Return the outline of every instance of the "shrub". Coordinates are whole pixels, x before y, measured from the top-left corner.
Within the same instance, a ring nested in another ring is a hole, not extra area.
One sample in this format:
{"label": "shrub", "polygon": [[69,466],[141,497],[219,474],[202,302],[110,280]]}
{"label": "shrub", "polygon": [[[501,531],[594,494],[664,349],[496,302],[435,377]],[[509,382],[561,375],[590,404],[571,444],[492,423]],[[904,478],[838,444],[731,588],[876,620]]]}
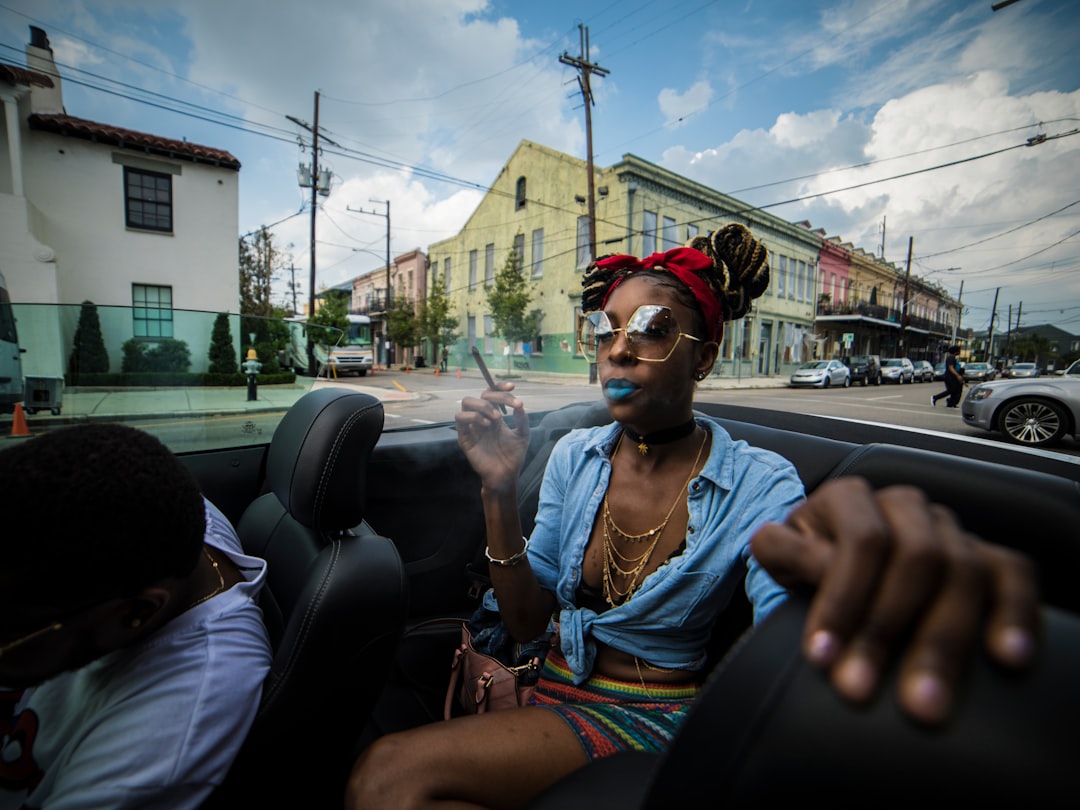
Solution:
{"label": "shrub", "polygon": [[238,369],[236,354],[227,313],[220,313],[215,320],[212,332],[209,353],[209,372],[220,374],[236,373]]}
{"label": "shrub", "polygon": [[69,375],[73,384],[78,384],[79,376],[86,373],[106,373],[109,369],[108,355],[101,332],[100,322],[96,305],[89,301],[83,301],[69,359]]}
{"label": "shrub", "polygon": [[122,371],[126,373],[149,372],[187,372],[191,366],[190,353],[186,341],[171,339],[166,339],[153,343],[133,338],[125,342],[122,347],[123,354]]}

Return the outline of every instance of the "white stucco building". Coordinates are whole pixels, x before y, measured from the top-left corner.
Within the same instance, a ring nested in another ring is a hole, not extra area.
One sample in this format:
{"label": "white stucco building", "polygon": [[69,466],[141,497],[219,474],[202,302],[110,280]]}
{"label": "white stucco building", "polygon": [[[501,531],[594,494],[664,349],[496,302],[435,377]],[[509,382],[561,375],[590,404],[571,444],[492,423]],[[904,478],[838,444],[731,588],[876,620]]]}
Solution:
{"label": "white stucco building", "polygon": [[212,316],[188,316],[182,310],[238,313],[238,197],[239,161],[226,151],[73,117],[64,108],[61,79],[45,32],[32,26],[25,67],[0,63],[0,269],[17,312],[21,345],[31,347],[24,356],[24,374],[63,376],[80,305],[87,300],[97,305],[113,369],[120,369],[119,346],[128,339],[180,338],[189,344],[193,371],[205,370]]}

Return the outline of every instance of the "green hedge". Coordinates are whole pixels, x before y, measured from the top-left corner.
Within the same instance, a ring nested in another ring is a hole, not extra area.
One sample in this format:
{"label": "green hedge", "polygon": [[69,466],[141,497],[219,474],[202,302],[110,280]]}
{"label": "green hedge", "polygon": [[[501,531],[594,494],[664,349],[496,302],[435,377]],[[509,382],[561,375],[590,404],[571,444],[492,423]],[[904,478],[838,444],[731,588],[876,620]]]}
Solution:
{"label": "green hedge", "polygon": [[[245,374],[166,372],[134,372],[132,373],[79,373],[78,378],[78,385],[96,387],[246,387],[248,380]],[[291,384],[295,383],[296,375],[292,372],[281,372],[272,374],[261,374],[256,378],[260,385]],[[66,385],[72,385],[70,377],[65,380]]]}

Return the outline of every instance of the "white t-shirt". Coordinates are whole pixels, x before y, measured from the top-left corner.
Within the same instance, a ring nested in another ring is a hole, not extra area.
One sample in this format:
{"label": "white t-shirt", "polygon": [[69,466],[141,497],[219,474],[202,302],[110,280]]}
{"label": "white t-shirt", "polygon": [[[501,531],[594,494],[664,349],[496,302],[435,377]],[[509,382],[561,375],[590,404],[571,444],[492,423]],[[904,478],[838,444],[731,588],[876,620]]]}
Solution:
{"label": "white t-shirt", "polygon": [[0,691],[0,810],[11,808],[87,809],[126,808],[197,808],[224,778],[254,718],[271,657],[269,641],[255,597],[265,581],[265,561],[242,554],[237,534],[226,518],[207,501],[206,543],[227,553],[246,580],[183,613],[134,646],[113,652],[74,672],[65,673],[29,690]]}

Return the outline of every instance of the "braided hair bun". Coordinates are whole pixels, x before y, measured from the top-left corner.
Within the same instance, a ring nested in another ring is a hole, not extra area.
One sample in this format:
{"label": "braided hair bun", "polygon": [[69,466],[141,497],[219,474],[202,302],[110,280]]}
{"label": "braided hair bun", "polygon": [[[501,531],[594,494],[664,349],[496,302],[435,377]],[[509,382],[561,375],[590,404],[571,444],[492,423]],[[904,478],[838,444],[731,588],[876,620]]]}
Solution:
{"label": "braided hair bun", "polygon": [[699,250],[713,260],[713,268],[701,274],[720,301],[724,312],[725,320],[738,320],[749,312],[753,300],[761,296],[768,287],[769,279],[768,252],[744,225],[731,223],[705,236],[696,236],[688,242],[687,246]]}

